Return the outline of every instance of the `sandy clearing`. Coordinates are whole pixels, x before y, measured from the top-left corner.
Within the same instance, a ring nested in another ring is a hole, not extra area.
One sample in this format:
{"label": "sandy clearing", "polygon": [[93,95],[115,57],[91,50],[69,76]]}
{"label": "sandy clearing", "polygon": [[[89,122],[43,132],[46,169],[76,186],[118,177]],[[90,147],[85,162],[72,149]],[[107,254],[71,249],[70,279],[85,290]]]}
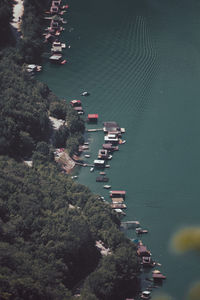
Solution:
{"label": "sandy clearing", "polygon": [[16,0],[17,3],[14,5],[13,10],[13,20],[11,24],[11,25],[19,31],[20,30],[21,18],[23,14],[24,8],[23,4],[23,0]]}

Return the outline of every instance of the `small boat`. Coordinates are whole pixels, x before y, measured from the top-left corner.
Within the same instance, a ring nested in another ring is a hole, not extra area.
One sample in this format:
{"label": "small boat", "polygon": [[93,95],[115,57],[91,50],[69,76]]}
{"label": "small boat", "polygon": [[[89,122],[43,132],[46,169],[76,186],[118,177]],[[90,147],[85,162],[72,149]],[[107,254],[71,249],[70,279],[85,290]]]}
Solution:
{"label": "small boat", "polygon": [[117,212],[117,213],[122,215],[125,216],[127,214],[121,209],[117,208],[113,210],[116,212]]}
{"label": "small boat", "polygon": [[73,179],[79,178],[77,177],[79,176],[75,175],[70,177]]}
{"label": "small boat", "polygon": [[62,66],[63,65],[67,63],[67,60],[62,60],[64,61],[61,61]]}
{"label": "small boat", "polygon": [[121,140],[120,138],[119,143],[120,144],[125,144],[126,142],[126,140]]}
{"label": "small boat", "polygon": [[104,176],[99,176],[101,177],[96,177],[96,182],[108,182],[109,180],[110,179]]}
{"label": "small boat", "polygon": [[99,172],[100,175],[106,175],[106,173],[104,172]]}
{"label": "small boat", "polygon": [[106,185],[102,186],[106,189],[108,189],[112,187],[109,185]]}
{"label": "small boat", "polygon": [[109,155],[107,159],[110,160],[112,159],[112,155]]}
{"label": "small boat", "polygon": [[142,299],[146,299],[147,300],[151,298],[151,292],[149,291],[143,291],[140,297]]}
{"label": "small boat", "polygon": [[87,154],[83,156],[85,156],[85,158],[90,158],[90,156],[91,155]]}
{"label": "small boat", "polygon": [[68,47],[70,50],[71,46],[71,45],[69,45]]}
{"label": "small boat", "polygon": [[105,168],[110,168],[110,165],[105,165]]}
{"label": "small boat", "polygon": [[91,167],[90,170],[90,172],[93,172],[94,171],[94,167]]}
{"label": "small boat", "polygon": [[88,96],[89,94],[89,92],[85,91],[80,94],[83,96]]}
{"label": "small boat", "polygon": [[84,145],[89,145],[89,142],[84,142]]}
{"label": "small boat", "polygon": [[136,233],[139,234],[143,234],[148,233],[148,230],[145,230],[140,227],[139,227],[135,229]]}

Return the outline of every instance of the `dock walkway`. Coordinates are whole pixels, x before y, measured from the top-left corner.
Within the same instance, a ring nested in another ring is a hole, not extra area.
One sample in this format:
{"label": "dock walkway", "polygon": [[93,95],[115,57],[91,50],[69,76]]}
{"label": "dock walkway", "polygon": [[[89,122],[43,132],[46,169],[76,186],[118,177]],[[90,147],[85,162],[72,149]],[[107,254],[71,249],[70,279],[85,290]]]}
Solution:
{"label": "dock walkway", "polygon": [[97,128],[95,129],[88,129],[85,131],[89,132],[92,132],[103,131],[103,128]]}
{"label": "dock walkway", "polygon": [[75,162],[75,164],[80,166],[87,167],[94,167],[94,165],[92,164],[85,163]]}

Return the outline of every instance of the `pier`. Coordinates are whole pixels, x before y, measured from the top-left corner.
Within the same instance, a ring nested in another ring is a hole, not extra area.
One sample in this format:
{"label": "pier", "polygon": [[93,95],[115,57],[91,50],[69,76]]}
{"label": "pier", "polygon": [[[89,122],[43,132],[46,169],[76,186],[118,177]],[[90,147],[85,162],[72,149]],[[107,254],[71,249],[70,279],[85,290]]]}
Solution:
{"label": "pier", "polygon": [[90,164],[86,163],[75,162],[75,164],[80,166],[87,167],[94,167],[94,164]]}
{"label": "pier", "polygon": [[103,128],[97,128],[95,129],[88,129],[85,131],[89,132],[92,132],[103,131]]}

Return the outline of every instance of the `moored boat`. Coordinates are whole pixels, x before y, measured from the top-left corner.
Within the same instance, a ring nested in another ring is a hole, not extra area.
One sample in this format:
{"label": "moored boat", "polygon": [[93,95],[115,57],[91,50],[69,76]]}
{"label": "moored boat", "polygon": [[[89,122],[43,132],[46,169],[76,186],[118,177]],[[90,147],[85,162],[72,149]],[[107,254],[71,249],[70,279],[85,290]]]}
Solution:
{"label": "moored boat", "polygon": [[140,227],[138,228],[135,229],[135,230],[137,234],[144,234],[148,233],[148,230],[145,230]]}
{"label": "moored boat", "polygon": [[103,186],[106,190],[107,189],[111,188],[111,185],[105,185]]}
{"label": "moored boat", "polygon": [[89,92],[85,91],[80,94],[83,96],[88,96],[89,94]]}

